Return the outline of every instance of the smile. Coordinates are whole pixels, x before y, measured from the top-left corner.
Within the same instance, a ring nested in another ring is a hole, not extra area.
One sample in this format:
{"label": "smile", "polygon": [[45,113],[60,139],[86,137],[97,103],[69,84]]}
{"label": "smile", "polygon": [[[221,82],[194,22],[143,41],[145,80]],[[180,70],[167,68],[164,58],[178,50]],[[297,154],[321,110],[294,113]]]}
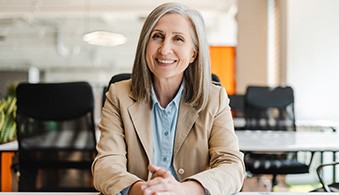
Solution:
{"label": "smile", "polygon": [[157,61],[163,64],[171,64],[176,62],[176,60],[164,60],[156,59]]}

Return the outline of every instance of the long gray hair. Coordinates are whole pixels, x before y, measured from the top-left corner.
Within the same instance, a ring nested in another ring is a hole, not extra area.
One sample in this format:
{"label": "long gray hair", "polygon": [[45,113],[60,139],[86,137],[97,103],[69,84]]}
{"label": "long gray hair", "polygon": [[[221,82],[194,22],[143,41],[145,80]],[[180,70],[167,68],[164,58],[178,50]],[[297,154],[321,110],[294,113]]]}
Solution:
{"label": "long gray hair", "polygon": [[184,71],[184,75],[185,85],[183,94],[185,102],[199,110],[203,109],[206,105],[208,100],[211,80],[210,61],[209,51],[203,18],[199,12],[184,5],[179,3],[166,3],[159,6],[152,11],[147,18],[143,26],[138,43],[132,73],[132,84],[131,88],[133,96],[137,98],[137,100],[145,101],[149,103],[151,99],[151,89],[153,78],[153,74],[149,69],[146,62],[146,48],[152,31],[155,26],[161,17],[166,14],[173,13],[179,14],[187,18],[192,27],[192,37],[194,45],[194,50],[197,54],[197,56],[193,63]]}

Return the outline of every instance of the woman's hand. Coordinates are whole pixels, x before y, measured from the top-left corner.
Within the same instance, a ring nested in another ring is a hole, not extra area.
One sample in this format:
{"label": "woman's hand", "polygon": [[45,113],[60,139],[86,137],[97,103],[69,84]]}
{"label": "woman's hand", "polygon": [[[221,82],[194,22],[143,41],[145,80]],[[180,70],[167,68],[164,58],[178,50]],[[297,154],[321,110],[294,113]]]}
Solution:
{"label": "woman's hand", "polygon": [[142,192],[143,195],[159,195],[157,194],[168,195],[189,194],[204,194],[204,188],[198,182],[193,180],[187,181],[182,183],[177,181],[169,172],[163,169],[150,164],[148,168],[152,176],[150,180],[141,184],[141,188]]}

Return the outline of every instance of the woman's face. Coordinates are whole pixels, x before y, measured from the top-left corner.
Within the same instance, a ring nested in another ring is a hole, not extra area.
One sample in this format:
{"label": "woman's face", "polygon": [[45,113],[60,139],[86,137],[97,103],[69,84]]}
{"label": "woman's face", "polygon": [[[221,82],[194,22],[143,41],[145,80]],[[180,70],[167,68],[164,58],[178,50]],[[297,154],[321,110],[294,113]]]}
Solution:
{"label": "woman's face", "polygon": [[193,50],[194,46],[192,38],[192,28],[188,20],[184,17],[178,14],[167,14],[162,16],[152,31],[150,37],[149,41],[146,48],[146,61],[149,68],[154,75],[156,79],[177,79],[182,80],[184,70],[193,62],[196,56],[196,52]]}

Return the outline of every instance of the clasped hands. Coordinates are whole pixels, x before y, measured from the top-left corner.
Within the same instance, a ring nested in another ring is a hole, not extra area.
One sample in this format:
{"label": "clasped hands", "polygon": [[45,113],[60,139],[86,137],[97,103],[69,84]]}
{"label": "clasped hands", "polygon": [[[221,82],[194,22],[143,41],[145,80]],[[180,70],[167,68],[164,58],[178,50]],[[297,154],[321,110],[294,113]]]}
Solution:
{"label": "clasped hands", "polygon": [[147,181],[139,181],[134,184],[131,188],[129,192],[130,195],[161,195],[175,195],[204,194],[204,189],[200,183],[194,180],[190,180],[183,182],[179,182],[167,171],[162,168],[154,166],[151,163],[148,167],[149,172],[152,174],[151,178]]}

